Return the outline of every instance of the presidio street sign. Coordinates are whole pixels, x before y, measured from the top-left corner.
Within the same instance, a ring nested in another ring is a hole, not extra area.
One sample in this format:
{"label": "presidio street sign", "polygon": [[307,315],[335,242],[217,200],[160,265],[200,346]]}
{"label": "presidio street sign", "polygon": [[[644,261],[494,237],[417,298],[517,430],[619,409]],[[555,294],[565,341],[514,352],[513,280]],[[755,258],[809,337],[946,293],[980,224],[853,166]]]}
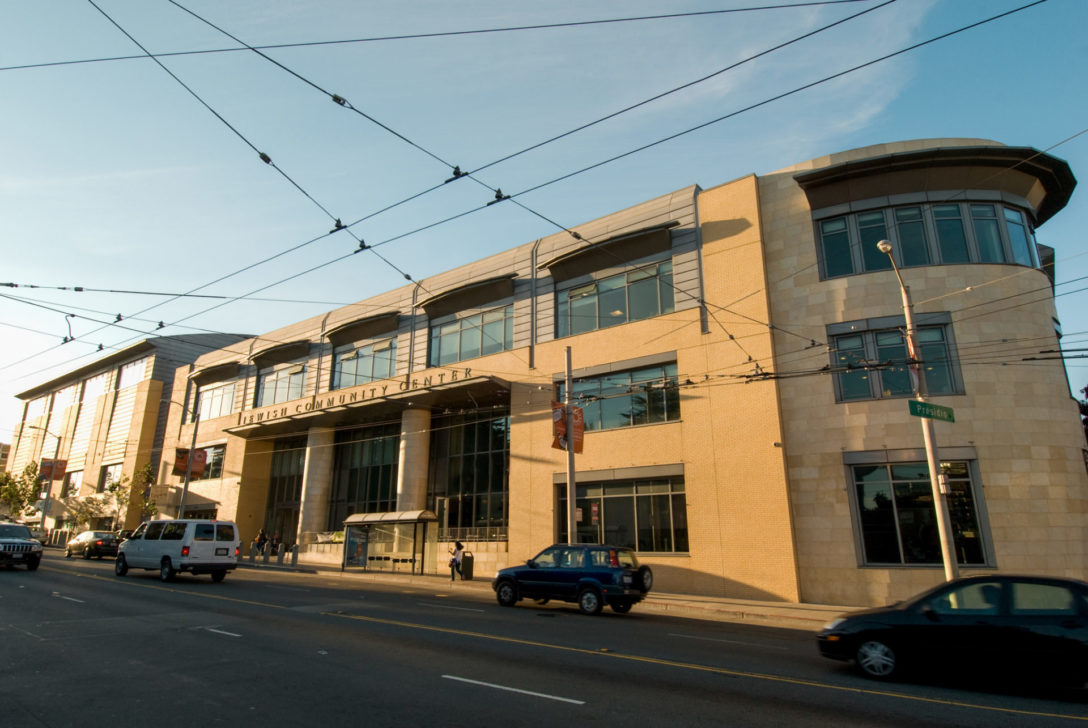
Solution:
{"label": "presidio street sign", "polygon": [[914,416],[950,422],[955,422],[953,408],[916,400],[908,400],[910,414]]}

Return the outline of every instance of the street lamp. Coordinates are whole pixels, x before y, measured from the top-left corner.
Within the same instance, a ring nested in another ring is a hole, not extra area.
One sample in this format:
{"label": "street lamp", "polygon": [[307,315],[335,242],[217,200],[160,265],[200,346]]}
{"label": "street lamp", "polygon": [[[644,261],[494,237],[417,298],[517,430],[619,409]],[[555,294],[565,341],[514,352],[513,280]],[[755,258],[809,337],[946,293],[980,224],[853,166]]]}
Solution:
{"label": "street lamp", "polygon": [[[193,430],[190,447],[187,458],[182,490],[179,503],[177,515],[179,519],[184,517],[184,508],[191,479],[192,467],[197,440],[200,414],[199,394],[194,394],[194,405],[192,413],[193,417]],[[181,403],[170,400],[173,404],[177,404],[182,407],[182,414],[185,415],[186,411],[186,406]]]}
{"label": "street lamp", "polygon": [[40,527],[44,530],[46,526],[45,520],[48,516],[50,510],[52,482],[56,474],[61,438],[57,435],[42,427],[34,425],[26,425],[27,429],[39,430],[47,435],[54,437],[55,441],[55,449],[52,464],[49,470],[49,475],[45,482],[45,493],[41,510],[41,520]]}
{"label": "street lamp", "polygon": [[[958,565],[955,558],[954,541],[949,513],[947,478],[941,470],[938,458],[934,426],[931,418],[921,417],[921,421],[931,487],[938,525],[941,550],[946,582],[958,578]],[[909,365],[913,380],[915,397],[920,402],[926,402],[927,389],[923,367],[918,366],[918,347],[913,317],[913,306],[910,296],[909,287],[905,285],[894,258],[892,244],[885,239],[877,243],[878,250],[888,256],[900,286],[906,329],[906,340]]]}

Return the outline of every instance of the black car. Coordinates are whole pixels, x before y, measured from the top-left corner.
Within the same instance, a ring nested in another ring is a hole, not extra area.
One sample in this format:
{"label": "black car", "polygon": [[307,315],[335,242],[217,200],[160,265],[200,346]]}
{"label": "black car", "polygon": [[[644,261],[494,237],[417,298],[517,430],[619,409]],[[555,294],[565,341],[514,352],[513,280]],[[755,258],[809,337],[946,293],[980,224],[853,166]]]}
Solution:
{"label": "black car", "polygon": [[577,603],[582,612],[590,615],[599,613],[606,602],[617,613],[626,613],[650,591],[654,579],[649,566],[640,566],[633,550],[629,548],[594,544],[555,544],[545,549],[523,566],[508,567],[499,571],[492,583],[499,603],[504,606],[512,606],[522,598],[529,598],[541,603],[554,599]]}
{"label": "black car", "polygon": [[969,676],[970,671],[1030,671],[1035,675],[1081,687],[1088,678],[1088,583],[1079,580],[1028,576],[992,575],[968,577],[945,583],[895,605],[851,613],[830,622],[816,635],[819,652],[827,658],[855,661],[861,672],[875,679],[889,679],[911,668],[938,668]]}
{"label": "black car", "polygon": [[27,525],[12,523],[0,523],[0,564],[13,568],[17,565],[25,565],[28,571],[33,571],[37,569],[42,558],[43,546],[33,535]]}
{"label": "black car", "polygon": [[104,556],[116,557],[118,550],[118,540],[115,534],[109,531],[84,531],[68,541],[65,547],[65,556],[70,559],[73,554],[79,554],[86,559],[96,557],[100,559]]}

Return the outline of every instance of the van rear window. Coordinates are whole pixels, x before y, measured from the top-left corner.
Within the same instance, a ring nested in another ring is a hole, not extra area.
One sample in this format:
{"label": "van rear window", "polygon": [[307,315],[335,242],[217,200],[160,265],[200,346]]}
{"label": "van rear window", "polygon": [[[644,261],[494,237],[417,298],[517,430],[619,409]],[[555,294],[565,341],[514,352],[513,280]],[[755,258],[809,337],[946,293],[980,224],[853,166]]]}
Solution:
{"label": "van rear window", "polygon": [[215,537],[215,526],[212,524],[196,524],[195,541],[213,541]]}
{"label": "van rear window", "polygon": [[234,527],[230,524],[216,524],[216,540],[233,542],[236,540]]}

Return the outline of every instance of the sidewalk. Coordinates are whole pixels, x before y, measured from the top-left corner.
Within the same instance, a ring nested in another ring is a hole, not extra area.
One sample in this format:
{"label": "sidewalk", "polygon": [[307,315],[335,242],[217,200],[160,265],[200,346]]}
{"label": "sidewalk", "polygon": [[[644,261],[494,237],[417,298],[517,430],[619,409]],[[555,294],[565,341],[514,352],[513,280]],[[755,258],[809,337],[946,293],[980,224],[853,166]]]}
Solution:
{"label": "sidewalk", "polygon": [[[816,632],[831,619],[859,608],[857,607],[771,602],[651,592],[633,611],[648,612],[692,619],[735,622]],[[239,568],[313,574],[361,581],[422,586],[440,591],[470,594],[475,598],[494,599],[490,577],[482,577],[467,581],[452,582],[444,575],[425,575],[401,573],[360,571],[352,569],[341,571],[339,567],[320,564],[279,565],[274,563],[250,562],[247,557],[239,560]]]}

